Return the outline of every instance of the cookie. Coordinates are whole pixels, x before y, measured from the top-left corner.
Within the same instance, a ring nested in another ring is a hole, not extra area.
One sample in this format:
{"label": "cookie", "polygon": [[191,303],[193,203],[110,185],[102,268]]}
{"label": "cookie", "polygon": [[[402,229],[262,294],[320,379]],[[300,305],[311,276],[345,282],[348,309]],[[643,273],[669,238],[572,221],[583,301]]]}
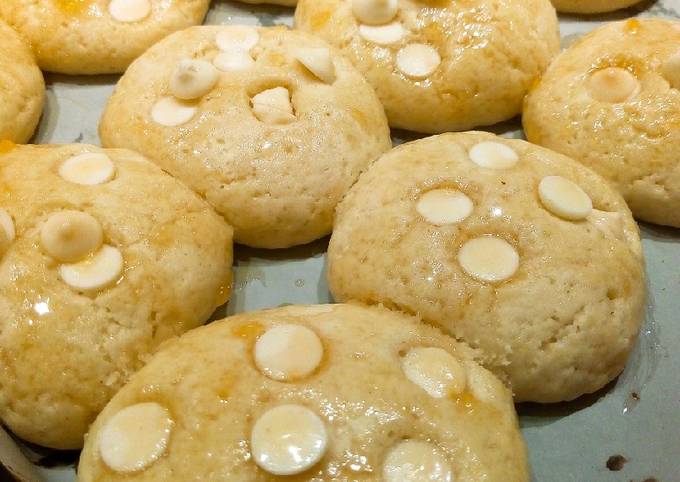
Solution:
{"label": "cookie", "polygon": [[584,14],[603,13],[617,10],[628,7],[640,2],[640,0],[552,0],[552,3],[559,12]]}
{"label": "cookie", "polygon": [[558,23],[554,9],[548,0],[476,0],[472,2],[444,0],[301,0],[296,11],[295,24],[297,28],[313,33],[338,46],[372,84],[384,106],[391,127],[431,133],[469,129],[476,126],[493,124],[511,118],[520,112],[523,98],[533,81],[542,73],[559,49]]}
{"label": "cookie", "polygon": [[231,290],[232,231],[202,199],[138,154],[124,150],[107,150],[85,145],[18,146],[0,156],[0,420],[17,435],[33,443],[60,449],[81,448],[85,431],[105,404],[163,341],[205,322],[217,306],[228,300]]}
{"label": "cookie", "polygon": [[239,26],[207,26],[192,28],[172,35],[152,48],[133,64],[120,81],[107,106],[100,125],[100,136],[105,147],[128,147],[146,155],[204,197],[235,228],[235,242],[255,247],[282,248],[313,241],[330,233],[335,205],[370,162],[392,146],[389,131],[383,110],[373,90],[355,68],[335,50],[312,36],[282,27],[262,28]]}
{"label": "cookie", "polygon": [[473,361],[469,349],[413,318],[384,309],[346,305],[289,306],[289,307],[237,315],[192,331],[163,349],[116,395],[91,427],[78,469],[80,482],[213,480],[218,481],[253,481],[280,480],[367,481],[403,482],[429,480],[472,482],[529,481],[526,456],[510,394],[500,381]]}
{"label": "cookie", "polygon": [[680,145],[680,22],[660,19],[633,20],[611,23],[592,32],[561,54],[550,67],[542,80],[527,97],[523,119],[524,129],[529,140],[570,156],[597,171],[619,190],[638,219],[658,224],[680,227],[680,166],[676,160]]}
{"label": "cookie", "polygon": [[39,65],[44,70],[67,74],[104,74],[124,72],[128,65],[151,46],[172,32],[201,23],[210,4],[210,0],[174,0],[170,2],[162,0],[1,0],[0,5],[0,17],[13,26],[31,42]]}
{"label": "cookie", "polygon": [[40,118],[43,109],[45,94],[45,87],[42,74],[37,66],[30,48],[11,27],[0,20],[0,86],[0,151],[3,151],[2,141],[10,141],[20,143],[25,143],[31,138]]}
{"label": "cookie", "polygon": [[587,35],[557,58],[541,81],[527,97],[523,122],[528,140],[570,156],[595,170],[609,181],[622,193],[634,215],[641,220],[680,228],[680,166],[678,162],[680,147],[680,22],[660,19],[642,19],[608,24]]}
{"label": "cookie", "polygon": [[400,146],[379,159],[359,180],[340,204],[328,252],[328,280],[334,299],[378,303],[418,315],[482,352],[481,362],[512,387],[516,401],[554,402],[573,399],[602,387],[620,373],[639,330],[645,289],[639,232],[624,201],[601,177],[571,159],[520,140],[510,140],[479,132],[440,135]]}

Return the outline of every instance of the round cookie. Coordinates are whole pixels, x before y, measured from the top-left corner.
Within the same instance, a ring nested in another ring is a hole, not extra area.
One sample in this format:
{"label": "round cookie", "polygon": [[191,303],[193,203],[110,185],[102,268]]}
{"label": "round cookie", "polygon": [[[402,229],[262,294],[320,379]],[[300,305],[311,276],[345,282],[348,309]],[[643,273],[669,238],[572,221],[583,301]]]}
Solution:
{"label": "round cookie", "polygon": [[523,122],[528,141],[545,146],[569,156],[590,167],[608,180],[622,193],[634,215],[639,219],[658,224],[680,227],[680,164],[677,159],[680,148],[680,22],[660,19],[635,19],[606,25],[585,36],[576,44],[561,54],[550,67],[542,80],[527,96]]}
{"label": "round cookie", "polygon": [[45,92],[45,86],[42,74],[37,66],[31,50],[13,29],[0,20],[0,151],[4,150],[1,141],[10,141],[20,143],[25,143],[31,138],[40,118],[44,104]]}
{"label": "round cookie", "polygon": [[[234,316],[188,333],[159,352],[111,401],[91,427],[78,469],[80,482],[213,480],[217,481],[312,480],[405,482],[427,480],[469,482],[529,481],[526,454],[509,391],[492,375],[472,360],[469,348],[410,317],[383,309],[349,305],[291,306]],[[138,431],[154,435],[139,442]]]}
{"label": "round cookie", "polygon": [[119,83],[107,106],[100,125],[100,136],[105,147],[128,147],[146,155],[204,197],[235,228],[235,242],[255,247],[282,248],[313,241],[330,233],[335,206],[364,169],[392,145],[383,109],[374,92],[358,71],[335,50],[312,36],[283,27],[259,28],[240,26],[205,26],[192,28],[172,35],[149,50],[130,67]]}
{"label": "round cookie", "polygon": [[39,65],[44,70],[67,74],[97,74],[122,73],[133,60],[162,38],[175,31],[201,23],[210,4],[209,0],[3,0],[0,3],[0,17],[13,26],[31,42]]}
{"label": "round cookie", "polygon": [[105,404],[163,341],[204,323],[215,309],[229,298],[231,290],[232,231],[203,200],[141,156],[128,150],[107,150],[85,145],[19,146],[0,156],[0,420],[17,435],[33,443],[60,449],[81,448],[84,434]]}
{"label": "round cookie", "polygon": [[384,106],[391,127],[431,133],[469,129],[476,126],[493,124],[511,118],[520,112],[523,98],[533,81],[540,76],[559,49],[558,23],[554,9],[548,0],[474,0],[470,2],[446,0],[300,0],[296,11],[295,22],[297,28],[313,33],[338,46],[372,84]]}
{"label": "round cookie", "polygon": [[481,362],[510,385],[517,401],[554,402],[573,399],[602,387],[620,373],[640,327],[645,288],[639,232],[624,201],[601,177],[569,158],[523,141],[504,139],[485,132],[438,135],[401,146],[380,158],[360,179],[339,206],[328,253],[328,281],[335,299],[378,303],[418,315],[482,352]]}
{"label": "round cookie", "polygon": [[552,3],[559,12],[584,14],[603,13],[617,10],[628,7],[640,2],[640,0],[552,0]]}

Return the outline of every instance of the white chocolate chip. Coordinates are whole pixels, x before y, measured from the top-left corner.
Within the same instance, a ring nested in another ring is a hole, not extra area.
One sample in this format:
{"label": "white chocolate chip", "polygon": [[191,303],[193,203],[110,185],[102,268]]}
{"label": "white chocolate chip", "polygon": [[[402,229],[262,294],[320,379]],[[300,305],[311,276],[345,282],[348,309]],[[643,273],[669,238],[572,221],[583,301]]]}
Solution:
{"label": "white chocolate chip", "polygon": [[219,73],[215,67],[210,63],[204,60],[184,59],[178,65],[172,75],[170,82],[170,90],[173,95],[179,99],[188,100],[196,99],[203,96],[212,90],[215,86],[219,78]]}
{"label": "white chocolate chip", "polygon": [[662,67],[662,73],[664,77],[669,84],[671,88],[678,89],[680,90],[680,50],[670,57],[665,61]]}
{"label": "white chocolate chip", "polygon": [[0,228],[4,232],[6,239],[10,242],[14,240],[16,236],[14,221],[8,212],[4,209],[0,207]]}
{"label": "white chocolate chip", "polygon": [[476,164],[481,167],[492,169],[506,169],[512,167],[517,163],[519,158],[516,152],[510,147],[502,143],[491,141],[484,141],[474,145],[469,152],[470,159]]}
{"label": "white chocolate chip", "polygon": [[390,45],[398,42],[404,38],[406,34],[406,31],[400,22],[396,21],[389,24],[380,26],[360,25],[359,29],[359,33],[361,37],[370,42],[383,46]]}
{"label": "white chocolate chip", "polygon": [[484,403],[498,404],[502,402],[497,395],[503,393],[503,388],[499,381],[492,373],[473,362],[470,361],[465,364],[467,373],[467,385],[468,389],[476,399]]}
{"label": "white chocolate chip", "polygon": [[472,277],[481,281],[492,282],[498,282],[512,277],[519,267],[519,256],[517,252],[509,243],[502,239],[491,235],[485,235],[466,242],[458,252],[458,261],[463,270]]}
{"label": "white chocolate chip", "polygon": [[224,51],[237,50],[248,52],[259,43],[260,37],[258,30],[253,27],[236,25],[234,26],[225,26],[216,34],[216,42],[219,49]]}
{"label": "white chocolate chip", "polygon": [[330,49],[321,47],[322,48],[299,48],[296,53],[296,57],[300,63],[304,65],[311,73],[327,84],[333,84],[336,79],[336,73]]}
{"label": "white chocolate chip", "polygon": [[73,264],[64,264],[59,267],[59,272],[60,276],[64,282],[73,288],[80,291],[87,291],[105,288],[115,282],[121,275],[123,268],[123,258],[121,252],[114,247],[104,245],[101,249],[84,260]]}
{"label": "white chocolate chip", "polygon": [[403,48],[397,53],[396,62],[397,68],[408,77],[419,80],[427,78],[437,69],[441,62],[441,58],[438,52],[432,46],[424,44],[415,43],[410,44]]}
{"label": "white chocolate chip", "polygon": [[151,5],[150,0],[111,0],[108,9],[111,16],[116,20],[120,22],[137,22],[147,17],[151,11]]}
{"label": "white chocolate chip", "polygon": [[451,465],[437,447],[430,443],[416,440],[406,440],[401,442],[389,451],[383,465],[383,477],[385,482],[453,482],[453,473]]}
{"label": "white chocolate chip", "polygon": [[145,469],[159,459],[166,451],[173,426],[173,422],[167,409],[156,403],[151,402],[137,404],[124,408],[109,419],[102,428],[99,440],[99,451],[103,461],[111,469],[117,472],[124,473],[136,472]]}
{"label": "white chocolate chip", "polygon": [[323,355],[323,345],[315,332],[303,326],[289,324],[291,325],[280,325],[270,329],[259,338],[255,346],[255,361],[257,366],[266,376],[279,381],[288,381],[302,378],[308,376],[318,367]]}
{"label": "white chocolate chip", "polygon": [[593,224],[598,229],[607,237],[611,237],[616,239],[623,240],[625,236],[622,217],[619,212],[610,212],[593,209],[591,213],[588,215],[587,220]]}
{"label": "white chocolate chip", "polygon": [[67,210],[53,213],[42,226],[40,234],[41,243],[46,252],[57,261],[70,263],[78,261],[95,252],[101,247],[103,240],[103,231],[101,225],[95,218],[88,214],[80,211]]}
{"label": "white chocolate chip", "polygon": [[151,114],[153,120],[157,123],[164,126],[173,127],[187,123],[194,117],[198,110],[196,103],[181,100],[174,97],[163,97],[153,106]]}
{"label": "white chocolate chip", "polygon": [[58,170],[59,175],[67,181],[78,184],[85,185],[96,185],[105,183],[113,179],[115,172],[115,166],[109,157],[102,153],[84,153],[70,158],[64,161],[60,166]]}
{"label": "white chocolate chip", "polygon": [[277,87],[260,92],[252,98],[252,106],[255,116],[262,122],[269,124],[286,124],[296,121],[288,89],[284,87]]}
{"label": "white chocolate chip", "polygon": [[595,72],[589,78],[587,82],[587,87],[592,98],[601,102],[616,103],[624,102],[637,94],[640,89],[640,85],[636,77],[629,71],[625,69],[617,67],[609,67]]}
{"label": "white chocolate chip", "polygon": [[451,189],[436,189],[427,192],[421,196],[416,206],[418,213],[429,223],[440,226],[459,222],[465,219],[472,213],[474,206],[472,201],[466,195],[459,191]]}
{"label": "white chocolate chip", "polygon": [[363,24],[376,25],[381,25],[389,22],[396,16],[398,9],[398,0],[352,0],[352,10],[355,17]]}
{"label": "white chocolate chip", "polygon": [[590,198],[578,185],[571,181],[560,176],[546,176],[541,180],[538,190],[540,199],[545,208],[557,216],[569,220],[573,221],[585,219],[592,212],[592,202]]}
{"label": "white chocolate chip", "polygon": [[251,68],[255,65],[255,62],[251,55],[247,51],[241,50],[230,50],[221,52],[213,59],[213,63],[220,71],[227,72],[233,72],[244,71]]}
{"label": "white chocolate chip", "polygon": [[328,438],[323,421],[314,412],[302,406],[289,404],[278,406],[267,411],[258,419],[253,428],[251,439],[251,447],[255,463],[268,473],[275,475],[291,475],[301,473],[315,465],[323,456],[327,447]]}
{"label": "white chocolate chip", "polygon": [[466,372],[460,362],[444,349],[432,347],[418,347],[410,350],[402,359],[402,369],[409,380],[417,385],[434,398],[442,398],[450,394],[458,394],[464,392],[466,385]]}

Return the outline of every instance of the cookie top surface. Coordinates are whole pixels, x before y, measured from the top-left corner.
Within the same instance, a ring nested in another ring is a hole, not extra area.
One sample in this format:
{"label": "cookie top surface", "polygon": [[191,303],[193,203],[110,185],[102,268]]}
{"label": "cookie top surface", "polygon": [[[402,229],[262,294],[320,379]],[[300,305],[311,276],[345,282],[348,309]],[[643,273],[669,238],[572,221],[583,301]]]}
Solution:
{"label": "cookie top surface", "polygon": [[42,74],[36,63],[30,48],[13,29],[0,20],[0,87],[0,141],[7,140],[20,143],[27,142],[32,135],[39,120],[43,108],[45,93],[45,87]]}
{"label": "cookie top surface", "polygon": [[[133,64],[121,80],[108,104],[100,126],[100,135],[105,146],[131,148],[143,153],[206,198],[234,229],[236,242],[256,247],[279,248],[310,242],[330,233],[335,205],[367,165],[392,145],[383,110],[372,89],[357,70],[335,50],[312,36],[283,27],[259,28],[240,26],[202,26],[174,34],[152,48]],[[185,68],[196,69],[180,82],[180,74]],[[194,100],[180,101],[177,95]]]}
{"label": "cookie top surface", "polygon": [[559,49],[558,25],[554,9],[548,0],[476,0],[469,2],[445,0],[300,0],[295,17],[296,27],[315,34],[340,47],[374,87],[383,104],[392,127],[432,133],[467,129],[481,125],[488,125],[510,118],[519,113],[523,97],[535,78],[539,76]]}
{"label": "cookie top surface", "polygon": [[624,22],[611,23],[592,32],[561,54],[550,67],[541,81],[527,97],[523,119],[525,130],[529,140],[566,154],[592,168],[615,185],[627,201],[635,216],[646,221],[680,227],[680,166],[676,160],[680,147],[680,22],[660,19],[632,19]]}
{"label": "cookie top surface", "polygon": [[551,402],[569,400],[602,387],[620,372],[639,329],[644,293],[643,268],[638,230],[624,201],[602,178],[569,158],[522,141],[501,138],[486,133],[473,132],[437,136],[406,144],[381,157],[360,179],[339,206],[328,254],[328,281],[335,299],[380,303],[416,314],[482,351],[484,364],[512,386],[517,401]]}
{"label": "cookie top surface", "polygon": [[625,8],[640,2],[640,0],[552,0],[552,3],[559,12],[589,14],[609,12]]}
{"label": "cookie top surface", "polygon": [[152,45],[170,33],[202,22],[210,3],[208,0],[4,0],[0,4],[0,17],[16,28],[31,42],[40,67],[44,70],[68,74],[99,74],[124,72],[128,65]]}
{"label": "cookie top surface", "polygon": [[0,419],[19,436],[36,444],[59,448],[76,448],[82,446],[84,432],[107,401],[162,341],[203,323],[217,306],[225,302],[231,292],[231,230],[204,201],[143,157],[126,150],[105,150],[85,145],[18,146],[0,156],[0,393]]}
{"label": "cookie top surface", "polygon": [[[290,480],[295,481],[327,480],[404,481],[418,480],[479,481],[528,481],[526,456],[509,392],[493,375],[472,361],[469,349],[410,317],[387,310],[350,305],[295,306],[237,315],[190,332],[161,351],[116,395],[91,428],[79,467],[79,480],[87,482],[207,479],[238,481]],[[132,443],[136,435],[123,423],[143,413],[154,414],[161,421],[147,426],[144,431],[157,434],[152,442]],[[410,467],[424,466],[408,476]]]}

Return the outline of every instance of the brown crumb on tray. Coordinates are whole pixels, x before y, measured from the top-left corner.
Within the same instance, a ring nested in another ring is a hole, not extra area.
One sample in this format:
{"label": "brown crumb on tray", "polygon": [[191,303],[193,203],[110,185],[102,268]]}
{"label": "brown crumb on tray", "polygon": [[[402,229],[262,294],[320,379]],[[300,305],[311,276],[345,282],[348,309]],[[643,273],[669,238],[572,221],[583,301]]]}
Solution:
{"label": "brown crumb on tray", "polygon": [[612,455],[607,459],[606,466],[610,471],[618,471],[622,470],[625,464],[628,460],[624,456],[620,455]]}

